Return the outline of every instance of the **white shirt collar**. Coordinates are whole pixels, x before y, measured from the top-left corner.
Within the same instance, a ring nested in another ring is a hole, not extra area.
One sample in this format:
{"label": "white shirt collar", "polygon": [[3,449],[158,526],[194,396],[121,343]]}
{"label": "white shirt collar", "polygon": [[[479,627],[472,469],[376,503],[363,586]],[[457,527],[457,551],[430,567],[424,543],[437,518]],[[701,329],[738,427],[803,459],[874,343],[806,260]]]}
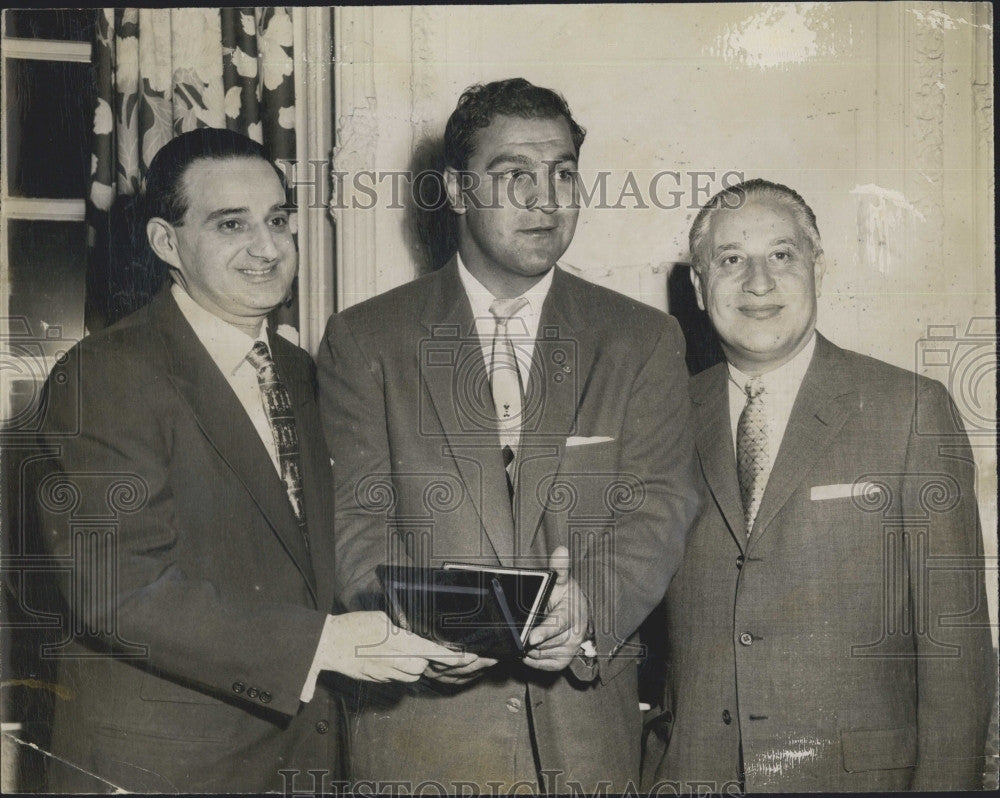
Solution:
{"label": "white shirt collar", "polygon": [[193,300],[183,287],[175,282],[171,287],[171,293],[181,312],[193,329],[198,338],[222,372],[227,375],[233,375],[246,361],[246,357],[256,340],[268,343],[266,317],[263,322],[257,336],[253,337],[216,316]]}
{"label": "white shirt collar", "polygon": [[[478,319],[486,317],[491,319],[490,306],[496,298],[468,269],[463,262],[461,256],[456,253],[459,277],[468,296],[472,307],[474,317]],[[555,266],[552,267],[537,283],[521,295],[528,302],[516,315],[524,317],[540,315],[541,309],[553,281]]]}
{"label": "white shirt collar", "polygon": [[[816,339],[815,329],[806,344],[792,359],[777,368],[760,375],[762,381],[768,394],[772,396],[781,395],[795,397],[810,363],[815,349]],[[752,378],[731,364],[728,364],[730,378],[742,391]]]}

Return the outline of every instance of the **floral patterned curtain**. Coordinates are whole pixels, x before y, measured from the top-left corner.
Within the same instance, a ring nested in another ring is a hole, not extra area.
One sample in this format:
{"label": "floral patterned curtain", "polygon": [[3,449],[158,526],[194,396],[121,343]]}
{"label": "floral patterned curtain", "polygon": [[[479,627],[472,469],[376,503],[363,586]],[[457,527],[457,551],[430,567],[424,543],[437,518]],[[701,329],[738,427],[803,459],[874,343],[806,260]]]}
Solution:
{"label": "floral patterned curtain", "polygon": [[132,222],[132,200],[154,154],[172,137],[198,127],[227,127],[264,144],[272,159],[295,157],[292,9],[285,7],[260,8],[106,9],[99,13],[93,55],[97,95],[94,119],[90,192],[87,201],[88,241],[87,326],[92,332],[146,304],[165,278],[165,269],[145,245],[145,232]]}

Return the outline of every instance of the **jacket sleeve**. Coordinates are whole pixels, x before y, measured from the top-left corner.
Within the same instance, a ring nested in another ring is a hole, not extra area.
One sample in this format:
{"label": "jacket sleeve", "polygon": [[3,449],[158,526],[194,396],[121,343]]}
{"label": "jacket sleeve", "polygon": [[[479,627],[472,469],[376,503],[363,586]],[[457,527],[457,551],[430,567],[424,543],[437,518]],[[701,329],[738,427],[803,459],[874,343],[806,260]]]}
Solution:
{"label": "jacket sleeve", "polygon": [[918,755],[912,790],[981,789],[984,769],[985,737],[997,679],[997,666],[993,654],[986,597],[982,537],[975,490],[975,465],[967,437],[955,405],[941,384],[922,380],[917,385],[918,422],[911,425],[903,489],[903,513],[907,526],[910,597],[916,654]]}
{"label": "jacket sleeve", "polygon": [[375,573],[375,565],[405,556],[402,547],[394,545],[393,533],[386,520],[394,504],[394,489],[389,476],[392,472],[381,368],[365,357],[344,315],[334,315],[330,320],[317,356],[317,370],[321,418],[334,465],[336,520],[336,580],[338,597],[351,609],[375,609],[380,592]]}
{"label": "jacket sleeve", "polygon": [[171,471],[184,467],[172,433],[173,415],[184,411],[158,399],[172,391],[166,379],[151,377],[147,364],[116,349],[79,346],[69,353],[66,367],[50,376],[81,374],[80,391],[46,391],[48,398],[40,438],[42,445],[52,453],[36,486],[42,537],[49,553],[70,566],[60,571],[60,589],[67,603],[75,635],[107,656],[132,658],[141,666],[203,692],[292,715],[299,710],[301,692],[321,635],[325,614],[299,604],[258,599],[249,588],[238,590],[203,566],[197,576],[184,567],[178,552],[195,534],[247,534],[242,529],[185,529],[180,526],[181,506],[196,499],[176,493]]}
{"label": "jacket sleeve", "polygon": [[683,338],[676,320],[667,317],[652,348],[631,384],[622,393],[626,398],[619,464],[620,485],[605,496],[614,511],[613,545],[590,551],[582,565],[585,583],[600,586],[594,595],[588,594],[595,631],[600,675],[604,681],[614,677],[625,665],[635,662],[635,653],[623,650],[622,645],[662,599],[674,573],[680,564],[687,534],[700,506],[695,466],[694,443]]}

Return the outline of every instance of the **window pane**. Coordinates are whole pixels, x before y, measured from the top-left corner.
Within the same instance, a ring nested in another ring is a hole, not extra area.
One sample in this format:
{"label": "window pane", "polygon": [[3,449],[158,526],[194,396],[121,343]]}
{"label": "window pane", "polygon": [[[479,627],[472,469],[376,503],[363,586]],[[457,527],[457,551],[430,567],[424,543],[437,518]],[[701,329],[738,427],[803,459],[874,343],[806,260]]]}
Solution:
{"label": "window pane", "polygon": [[59,327],[62,338],[80,339],[83,333],[86,257],[86,225],[82,222],[36,221],[8,219],[10,289],[11,293],[9,313],[12,320],[23,318],[32,336],[42,338],[55,335],[50,328]]}
{"label": "window pane", "polygon": [[59,198],[85,198],[90,168],[90,139],[95,93],[91,64],[7,59],[6,101],[8,112],[8,191],[11,196]]}
{"label": "window pane", "polygon": [[85,223],[79,222],[8,220],[10,299],[8,325],[10,337],[6,343],[5,382],[10,396],[10,413],[7,420],[15,430],[30,430],[35,420],[42,382],[51,369],[57,356],[83,336],[85,285]]}
{"label": "window pane", "polygon": [[62,9],[60,10],[7,10],[6,15],[6,36],[13,38],[31,38],[83,42],[91,41],[94,29],[96,11],[91,9]]}

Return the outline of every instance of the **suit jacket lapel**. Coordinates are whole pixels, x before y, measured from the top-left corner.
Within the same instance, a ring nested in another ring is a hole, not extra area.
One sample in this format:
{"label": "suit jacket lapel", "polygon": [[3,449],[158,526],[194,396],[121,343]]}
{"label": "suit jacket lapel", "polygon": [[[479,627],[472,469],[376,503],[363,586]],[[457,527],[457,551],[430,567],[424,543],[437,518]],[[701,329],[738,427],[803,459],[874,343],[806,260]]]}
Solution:
{"label": "suit jacket lapel", "polygon": [[709,489],[722,514],[735,541],[742,551],[746,542],[746,529],[736,467],[730,420],[727,366],[723,363],[712,368],[693,383],[692,392],[696,423],[696,444],[703,474]]}
{"label": "suit jacket lapel", "polygon": [[574,429],[579,403],[594,361],[594,346],[587,335],[586,312],[580,305],[565,274],[556,267],[551,286],[542,309],[533,355],[531,378],[527,391],[526,414],[519,450],[517,479],[518,493],[517,509],[518,553],[525,554],[531,551],[541,526],[541,519],[547,503],[547,489],[558,472],[567,437]]}
{"label": "suit jacket lapel", "polygon": [[445,435],[441,442],[453,459],[496,555],[502,563],[509,564],[514,553],[514,525],[499,441],[489,380],[471,306],[457,271],[457,262],[454,258],[437,273],[438,279],[431,284],[422,319],[430,338],[423,342],[419,353],[421,373]]}
{"label": "suit jacket lapel", "polygon": [[150,304],[154,321],[163,339],[167,355],[171,380],[190,407],[200,428],[222,458],[232,469],[279,538],[316,598],[315,582],[308,553],[283,486],[257,433],[228,383],[170,296],[169,287],[164,287]]}
{"label": "suit jacket lapel", "polygon": [[816,458],[826,450],[857,403],[856,391],[853,387],[851,376],[837,348],[817,333],[816,349],[799,390],[755,520],[751,543],[766,534],[770,523],[805,477]]}

